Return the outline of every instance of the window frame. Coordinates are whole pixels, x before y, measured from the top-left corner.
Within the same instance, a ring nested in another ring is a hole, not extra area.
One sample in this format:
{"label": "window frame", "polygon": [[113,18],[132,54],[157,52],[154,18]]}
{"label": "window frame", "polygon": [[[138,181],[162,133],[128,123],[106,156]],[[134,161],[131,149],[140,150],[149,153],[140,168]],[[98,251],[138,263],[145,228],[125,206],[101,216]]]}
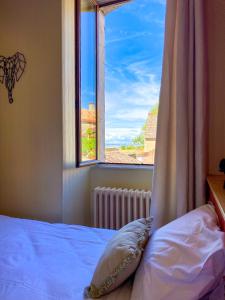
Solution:
{"label": "window frame", "polygon": [[81,136],[81,0],[76,0],[75,3],[75,119],[76,137],[75,142],[76,140],[76,167],[81,167],[85,166],[94,165],[100,162],[98,159],[98,17],[99,7],[95,0],[90,0],[95,7],[95,40],[96,48],[95,46],[96,51],[95,55],[96,73],[96,87],[95,85],[96,93],[96,145],[95,149],[96,153],[96,159],[92,160],[82,161],[82,153],[81,149],[82,145]]}

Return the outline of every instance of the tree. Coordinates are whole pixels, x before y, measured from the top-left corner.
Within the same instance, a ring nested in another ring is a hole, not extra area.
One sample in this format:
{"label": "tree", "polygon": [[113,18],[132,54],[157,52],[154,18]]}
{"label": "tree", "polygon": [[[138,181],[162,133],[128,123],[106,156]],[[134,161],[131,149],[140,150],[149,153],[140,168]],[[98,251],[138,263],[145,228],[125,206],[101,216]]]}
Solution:
{"label": "tree", "polygon": [[159,104],[158,103],[154,105],[150,111],[151,114],[155,114],[158,115],[158,110]]}
{"label": "tree", "polygon": [[136,137],[132,140],[132,144],[134,144],[136,146],[144,146],[144,133],[142,132],[141,134]]}
{"label": "tree", "polygon": [[94,159],[96,154],[96,142],[95,131],[93,129],[89,128],[86,131],[85,136],[82,137],[82,155],[90,159]]}

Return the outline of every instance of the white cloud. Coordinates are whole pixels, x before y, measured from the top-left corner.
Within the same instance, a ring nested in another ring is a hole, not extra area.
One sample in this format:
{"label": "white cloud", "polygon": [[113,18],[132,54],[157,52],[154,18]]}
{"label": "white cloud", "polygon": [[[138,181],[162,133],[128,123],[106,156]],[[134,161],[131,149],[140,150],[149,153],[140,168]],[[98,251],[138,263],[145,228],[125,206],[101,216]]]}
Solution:
{"label": "white cloud", "polygon": [[125,144],[130,141],[140,133],[140,128],[128,128],[124,127],[114,128],[107,128],[106,126],[106,140],[107,144]]}
{"label": "white cloud", "polygon": [[138,65],[132,65],[126,67],[129,73],[136,77],[136,80],[130,80],[128,79],[123,81],[120,77],[115,76],[112,80],[108,79],[112,85],[106,92],[106,109],[110,111],[111,109],[116,107],[121,109],[129,106],[129,110],[133,109],[137,112],[138,107],[145,107],[146,110],[149,110],[154,104],[158,102],[160,86],[160,82],[156,78],[155,74],[149,74],[149,71],[145,70]]}
{"label": "white cloud", "polygon": [[[127,65],[126,68],[121,67],[121,70],[114,70],[115,72],[112,77],[111,73],[108,78],[108,82],[106,94],[106,143],[126,144],[129,140],[130,141],[139,134],[147,118],[148,113],[152,106],[158,102],[160,86],[160,82],[156,79],[156,75],[149,72],[148,61],[144,60]],[[128,77],[132,74],[137,79],[135,80]],[[123,79],[121,79],[120,72],[124,73]]]}
{"label": "white cloud", "polygon": [[148,111],[149,110],[136,108],[135,109],[129,108],[125,109],[124,109],[118,112],[113,114],[114,119],[119,120],[123,120],[127,122],[138,121],[143,121],[143,124],[147,117]]}
{"label": "white cloud", "polygon": [[126,40],[135,39],[139,37],[144,37],[149,36],[152,34],[149,32],[145,32],[141,31],[143,32],[134,32],[130,34],[127,33],[129,32],[124,32],[122,35],[120,31],[120,35],[119,33],[118,37],[106,40],[106,45],[117,42],[121,42]]}

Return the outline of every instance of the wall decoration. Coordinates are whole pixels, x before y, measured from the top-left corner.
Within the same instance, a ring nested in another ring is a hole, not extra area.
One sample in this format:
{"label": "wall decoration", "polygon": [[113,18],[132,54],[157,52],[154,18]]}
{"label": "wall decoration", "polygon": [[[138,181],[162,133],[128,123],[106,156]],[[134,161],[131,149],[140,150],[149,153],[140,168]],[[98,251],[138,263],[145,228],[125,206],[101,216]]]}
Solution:
{"label": "wall decoration", "polygon": [[15,86],[16,81],[19,81],[25,69],[26,63],[25,57],[22,53],[18,52],[16,54],[10,57],[8,57],[0,56],[0,82],[5,85],[8,91],[8,97],[9,103],[13,103],[13,97],[12,93],[13,89]]}

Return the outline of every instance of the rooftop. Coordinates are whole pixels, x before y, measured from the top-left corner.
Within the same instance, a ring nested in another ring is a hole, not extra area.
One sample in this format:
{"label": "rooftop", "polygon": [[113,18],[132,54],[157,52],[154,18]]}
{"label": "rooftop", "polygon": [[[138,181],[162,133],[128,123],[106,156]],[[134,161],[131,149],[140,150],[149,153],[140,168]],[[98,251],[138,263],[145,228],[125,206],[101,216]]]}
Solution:
{"label": "rooftop", "polygon": [[136,164],[143,164],[140,161],[133,157],[127,154],[119,152],[120,151],[106,151],[105,156],[105,162],[112,163],[119,163]]}
{"label": "rooftop", "polygon": [[96,115],[95,110],[83,109],[81,111],[81,122],[84,123],[95,124],[96,122]]}

